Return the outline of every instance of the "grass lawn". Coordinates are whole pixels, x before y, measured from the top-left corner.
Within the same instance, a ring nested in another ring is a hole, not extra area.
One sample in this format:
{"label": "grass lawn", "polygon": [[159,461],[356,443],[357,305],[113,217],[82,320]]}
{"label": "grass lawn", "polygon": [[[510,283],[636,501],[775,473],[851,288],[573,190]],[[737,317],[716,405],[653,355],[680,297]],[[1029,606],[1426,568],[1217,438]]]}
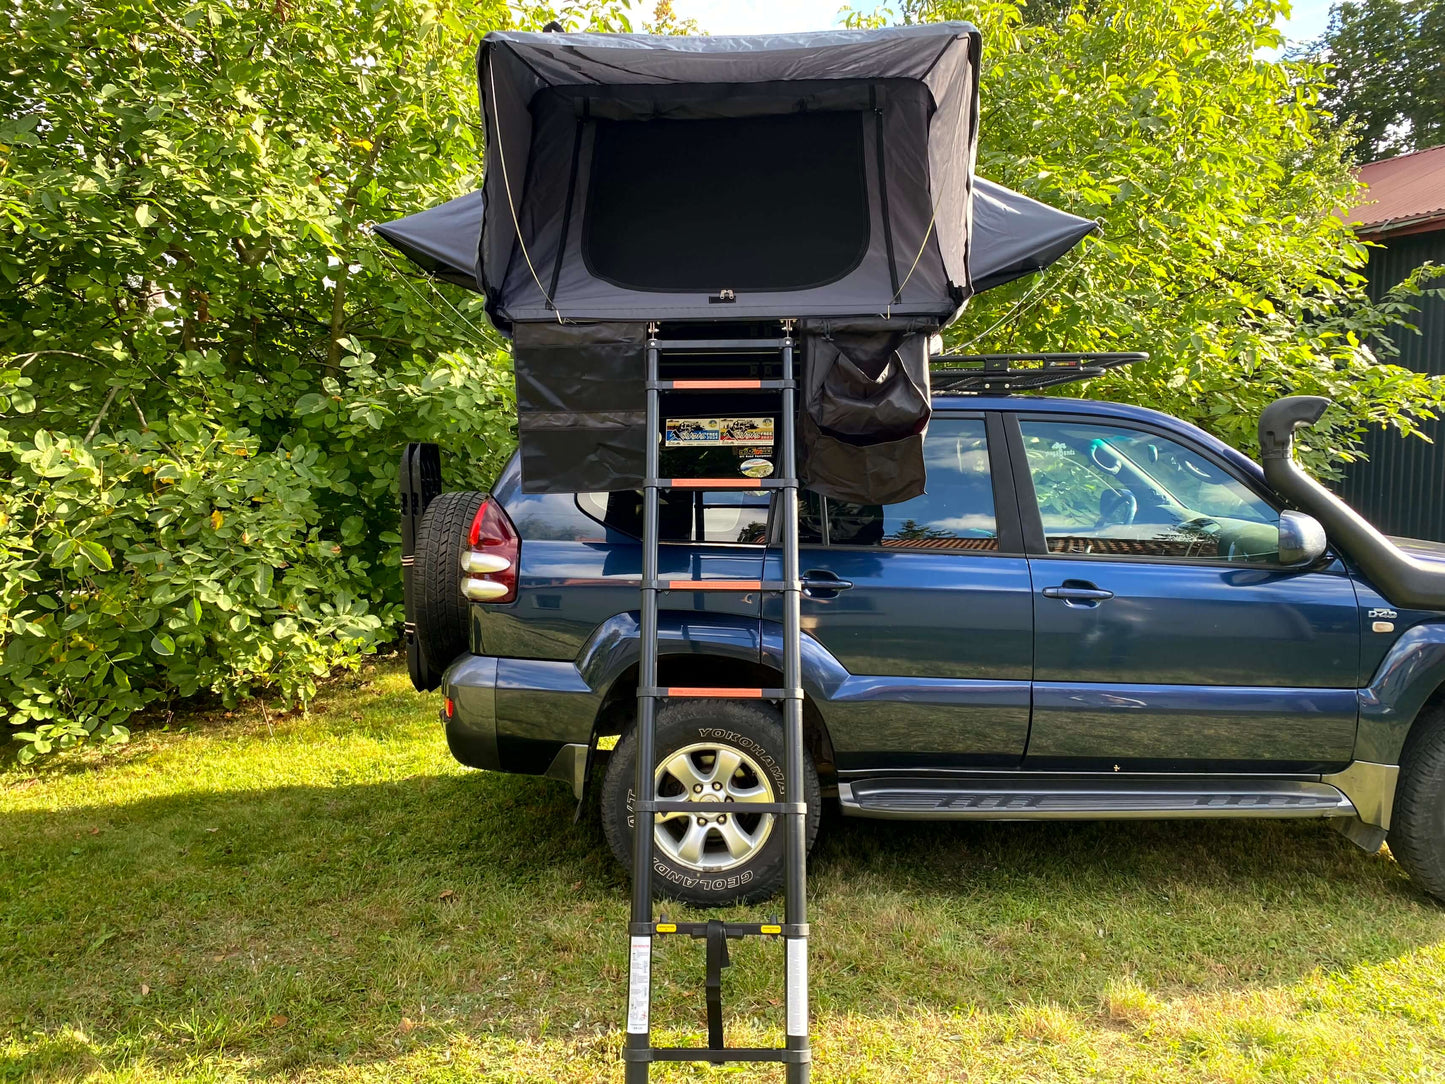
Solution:
{"label": "grass lawn", "polygon": [[[141,733],[125,752],[103,762],[84,757],[0,773],[0,1080],[619,1081],[626,909],[625,873],[608,856],[595,816],[574,827],[570,795],[560,783],[461,770],[446,753],[432,698],[413,694],[401,669],[387,664],[331,689],[310,715],[265,719],[254,709],[187,720],[168,731]],[[816,1081],[1445,1081],[1445,911],[1416,893],[1385,853],[1369,858],[1321,823],[904,825],[833,820],[825,824],[812,867]],[[724,983],[730,1041],[744,1045],[780,1039],[781,949],[774,943],[736,945]],[[703,1013],[701,944],[663,942],[657,966],[655,1019],[674,1042],[699,1040]],[[654,1071],[657,1081],[781,1080],[781,1069],[670,1067]]]}

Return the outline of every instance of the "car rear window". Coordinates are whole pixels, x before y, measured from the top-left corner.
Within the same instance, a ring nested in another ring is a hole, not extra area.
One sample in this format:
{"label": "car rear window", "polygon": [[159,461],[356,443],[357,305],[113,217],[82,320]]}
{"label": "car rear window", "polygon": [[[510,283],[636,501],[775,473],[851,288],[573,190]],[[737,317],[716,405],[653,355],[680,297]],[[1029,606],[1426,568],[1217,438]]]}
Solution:
{"label": "car rear window", "polygon": [[800,519],[800,542],[838,546],[872,546],[889,548],[994,551],[999,548],[985,421],[981,420],[934,417],[923,443],[928,475],[926,494],[891,505],[854,504],[805,492]]}
{"label": "car rear window", "polygon": [[[766,541],[769,499],[767,491],[673,491],[661,492],[659,502],[661,541],[677,543],[697,543],[762,544]],[[614,530],[635,538],[642,537],[642,494],[638,491],[578,493],[577,503],[585,513]]]}

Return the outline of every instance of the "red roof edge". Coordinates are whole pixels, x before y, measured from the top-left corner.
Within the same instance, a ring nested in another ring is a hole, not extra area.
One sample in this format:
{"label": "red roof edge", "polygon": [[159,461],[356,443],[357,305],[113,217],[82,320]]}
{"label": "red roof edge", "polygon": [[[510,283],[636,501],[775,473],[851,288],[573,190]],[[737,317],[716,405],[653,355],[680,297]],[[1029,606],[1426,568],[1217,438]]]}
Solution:
{"label": "red roof edge", "polygon": [[1361,203],[1345,212],[1342,217],[1353,225],[1357,234],[1363,238],[1377,238],[1384,235],[1396,236],[1445,229],[1445,146],[1439,146],[1365,164],[1358,169],[1357,178],[1366,186]]}

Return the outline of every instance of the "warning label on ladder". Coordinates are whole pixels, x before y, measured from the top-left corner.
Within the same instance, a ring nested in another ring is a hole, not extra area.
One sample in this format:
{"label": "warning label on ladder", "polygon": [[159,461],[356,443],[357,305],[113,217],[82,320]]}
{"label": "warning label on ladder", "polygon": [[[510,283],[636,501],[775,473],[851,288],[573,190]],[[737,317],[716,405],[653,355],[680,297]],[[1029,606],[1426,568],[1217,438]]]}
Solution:
{"label": "warning label on ladder", "polygon": [[651,938],[634,935],[631,939],[630,954],[627,1029],[629,1033],[646,1034],[649,1030]]}

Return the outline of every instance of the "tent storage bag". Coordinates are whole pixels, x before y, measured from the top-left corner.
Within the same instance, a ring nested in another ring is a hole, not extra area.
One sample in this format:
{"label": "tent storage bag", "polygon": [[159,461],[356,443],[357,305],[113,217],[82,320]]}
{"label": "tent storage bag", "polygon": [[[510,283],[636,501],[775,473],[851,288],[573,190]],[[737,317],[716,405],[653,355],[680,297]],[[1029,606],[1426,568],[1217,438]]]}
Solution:
{"label": "tent storage bag", "polygon": [[800,475],[811,490],[841,500],[863,504],[891,504],[923,494],[926,474],[922,442],[931,413],[926,333],[870,330],[856,331],[832,330],[806,336],[804,350],[804,393],[800,432]]}
{"label": "tent storage bag", "polygon": [[557,493],[641,488],[644,478],[647,434],[645,368],[646,324],[608,323],[565,325],[555,323],[518,323],[514,329],[514,353],[523,491]]}

